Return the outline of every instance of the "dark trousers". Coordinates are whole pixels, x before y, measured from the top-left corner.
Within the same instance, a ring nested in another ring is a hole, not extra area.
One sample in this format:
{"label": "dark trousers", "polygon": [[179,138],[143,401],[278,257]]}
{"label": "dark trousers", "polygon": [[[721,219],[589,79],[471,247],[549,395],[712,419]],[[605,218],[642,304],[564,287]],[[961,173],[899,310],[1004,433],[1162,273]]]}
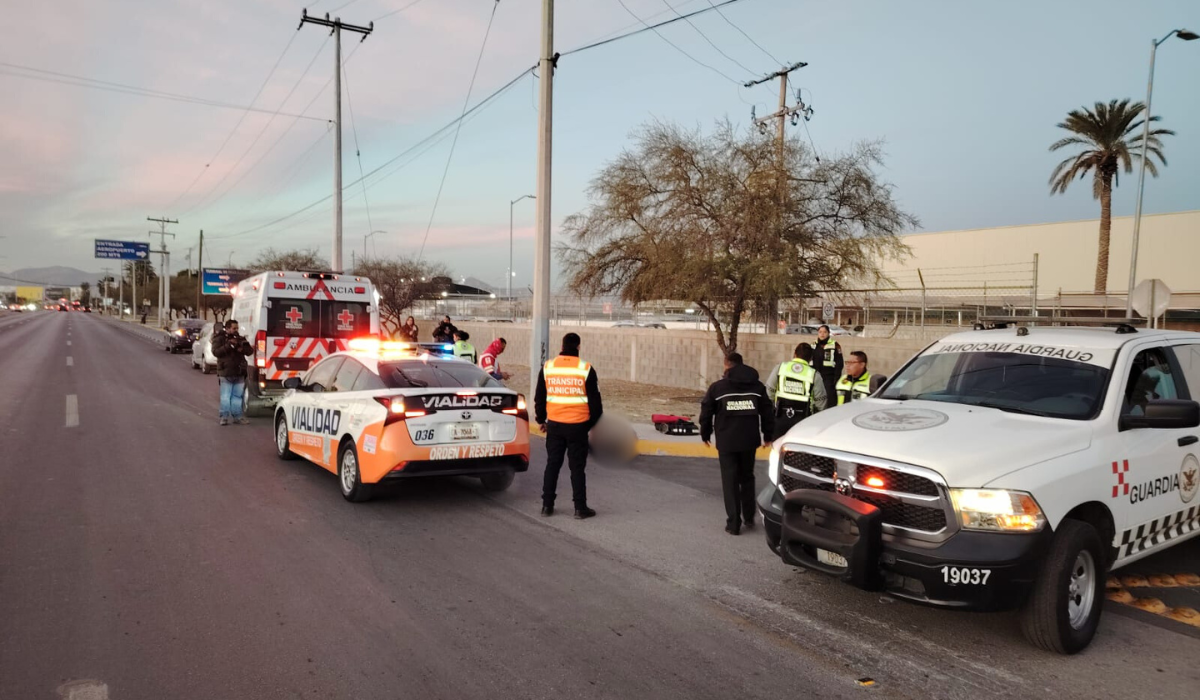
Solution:
{"label": "dark trousers", "polygon": [[725,507],[728,525],[735,526],[753,519],[755,511],[755,478],[754,474],[755,450],[747,451],[719,451],[719,458]]}
{"label": "dark trousers", "polygon": [[565,456],[569,462],[574,505],[578,508],[587,507],[586,481],[585,470],[588,452],[588,427],[586,423],[570,424],[548,422],[546,443],[547,461],[544,475],[542,500],[544,506],[554,506],[559,476]]}
{"label": "dark trousers", "polygon": [[788,430],[799,422],[809,414],[808,410],[804,408],[804,404],[794,403],[789,401],[781,400],[775,410],[775,429],[772,438],[773,440],[783,436]]}

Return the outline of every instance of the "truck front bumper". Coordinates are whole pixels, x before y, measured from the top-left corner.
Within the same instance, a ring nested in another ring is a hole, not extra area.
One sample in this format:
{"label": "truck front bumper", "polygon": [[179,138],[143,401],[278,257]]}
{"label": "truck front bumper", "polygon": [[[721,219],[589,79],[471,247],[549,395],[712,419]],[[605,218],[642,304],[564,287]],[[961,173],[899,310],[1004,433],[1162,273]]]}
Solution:
{"label": "truck front bumper", "polygon": [[[1048,527],[1037,533],[995,533],[961,530],[937,545],[884,533],[880,511],[872,505],[840,494],[811,490],[795,490],[785,496],[772,483],[757,496],[769,547],[787,563],[832,575],[863,589],[885,591],[895,597],[933,606],[982,611],[1014,609],[1023,602],[1038,573],[1039,565],[1053,535]],[[813,519],[812,510],[823,511],[823,518]]]}

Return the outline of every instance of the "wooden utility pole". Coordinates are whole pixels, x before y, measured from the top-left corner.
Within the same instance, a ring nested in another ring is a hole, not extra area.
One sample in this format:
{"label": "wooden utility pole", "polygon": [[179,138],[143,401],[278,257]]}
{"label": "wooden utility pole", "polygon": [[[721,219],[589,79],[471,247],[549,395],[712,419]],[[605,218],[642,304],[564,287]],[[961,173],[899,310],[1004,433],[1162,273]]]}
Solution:
{"label": "wooden utility pole", "polygon": [[342,239],[343,208],[342,189],[342,135],[341,112],[341,73],[342,69],[341,50],[341,30],[362,33],[361,43],[373,30],[373,21],[366,27],[343,23],[339,18],[330,19],[328,12],[323,19],[309,17],[306,10],[302,10],[302,17],[298,30],[306,23],[329,27],[335,39],[334,93],[335,97],[334,124],[334,196],[335,200],[334,215],[334,238],[331,256],[332,271],[339,273],[343,272]]}
{"label": "wooden utility pole", "polygon": [[[748,82],[743,85],[747,88],[779,78],[780,83],[779,96],[779,106],[776,112],[753,121],[761,129],[765,129],[767,122],[777,119],[777,138],[780,204],[780,221],[784,220],[782,207],[786,202],[786,175],[785,146],[786,142],[785,129],[786,120],[790,118],[795,122],[802,113],[807,117],[808,110],[802,102],[792,106],[787,106],[788,90],[788,74],[806,66],[807,62],[796,62],[758,80]],[[766,333],[771,334],[778,334],[778,299],[773,296],[766,300]]]}

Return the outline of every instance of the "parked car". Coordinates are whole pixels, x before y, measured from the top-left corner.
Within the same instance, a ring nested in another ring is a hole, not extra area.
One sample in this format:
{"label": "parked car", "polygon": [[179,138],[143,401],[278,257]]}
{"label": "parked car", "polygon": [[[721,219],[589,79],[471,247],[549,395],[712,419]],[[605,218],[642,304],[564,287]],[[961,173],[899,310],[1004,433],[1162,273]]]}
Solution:
{"label": "parked car", "polygon": [[182,319],[173,322],[168,329],[169,335],[164,344],[166,351],[173,353],[181,351],[191,350],[195,341],[199,336],[205,324],[201,319]]}
{"label": "parked car", "polygon": [[209,374],[216,369],[218,361],[212,352],[211,343],[214,327],[214,323],[205,323],[199,335],[192,345],[192,357],[191,364],[193,369],[198,369],[204,374]]}

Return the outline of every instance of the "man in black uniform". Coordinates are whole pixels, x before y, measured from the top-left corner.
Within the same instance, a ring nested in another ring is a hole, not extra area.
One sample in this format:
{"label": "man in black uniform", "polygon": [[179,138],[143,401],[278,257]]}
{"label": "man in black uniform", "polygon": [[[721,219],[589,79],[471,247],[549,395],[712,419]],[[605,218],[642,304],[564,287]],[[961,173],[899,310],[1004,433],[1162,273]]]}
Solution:
{"label": "man in black uniform", "polygon": [[826,396],[832,398],[837,396],[836,386],[843,374],[844,360],[841,345],[831,338],[830,330],[827,325],[821,325],[818,329],[818,339],[814,344],[814,354],[812,364],[822,378]]}
{"label": "man in black uniform", "polygon": [[746,528],[753,528],[755,509],[755,484],[754,469],[756,450],[769,442],[774,431],[774,417],[773,406],[756,370],[743,364],[743,357],[737,352],[728,355],[724,362],[725,376],[710,386],[701,404],[700,426],[702,440],[707,447],[715,430],[727,520],[726,533],[739,536],[743,522]]}

